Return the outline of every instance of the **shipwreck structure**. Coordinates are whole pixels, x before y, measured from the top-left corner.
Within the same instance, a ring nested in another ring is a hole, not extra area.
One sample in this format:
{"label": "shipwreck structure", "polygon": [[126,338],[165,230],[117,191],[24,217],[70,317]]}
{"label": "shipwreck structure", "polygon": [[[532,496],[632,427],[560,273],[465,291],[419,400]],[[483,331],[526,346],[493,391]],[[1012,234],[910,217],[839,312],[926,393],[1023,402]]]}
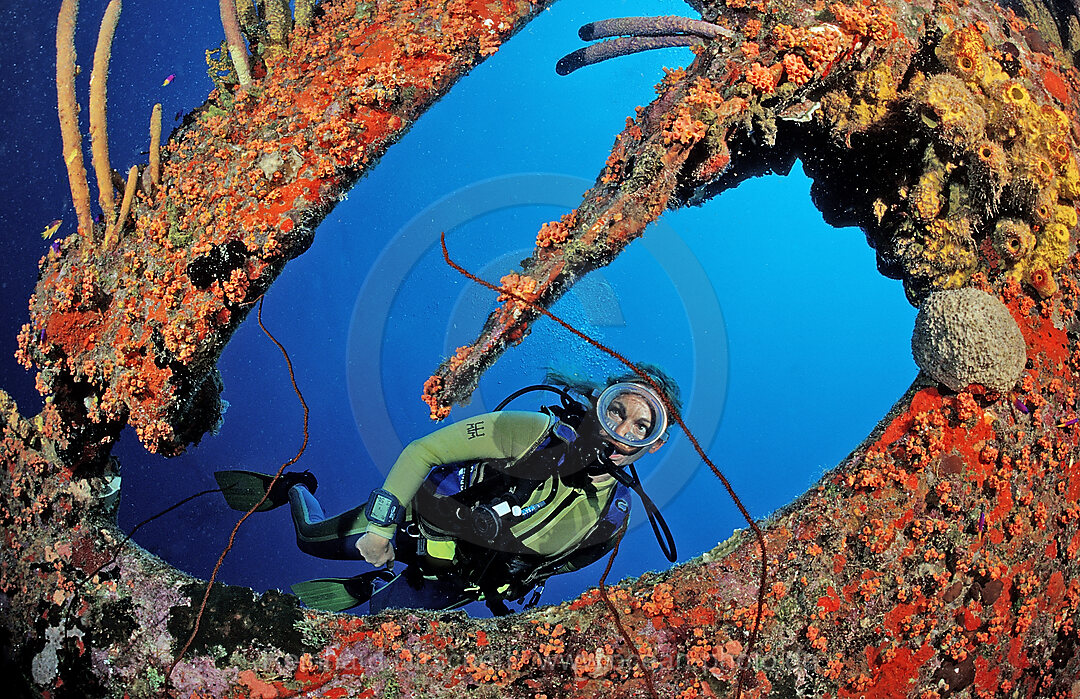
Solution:
{"label": "shipwreck structure", "polygon": [[[46,696],[462,696],[597,696],[1064,697],[1080,697],[1080,465],[1077,461],[1080,269],[1076,248],[1080,142],[1077,8],[1067,2],[691,0],[695,19],[637,18],[586,26],[581,37],[601,40],[559,63],[564,71],[654,45],[694,45],[694,62],[663,77],[655,100],[630,117],[579,208],[539,230],[534,256],[502,279],[503,302],[475,341],[438,367],[422,392],[436,419],[473,390],[481,373],[581,276],[611,261],[666,209],[699,203],[764,171],[787,172],[797,158],[814,177],[814,200],[830,222],[863,228],[883,274],[899,279],[920,313],[913,344],[923,374],[867,439],[815,487],[761,526],[764,552],[748,530],[675,569],[513,617],[485,620],[408,611],[361,618],[303,610],[291,596],[213,585],[178,572],[126,540],[112,517],[110,448],[125,424],[134,427],[147,450],[176,455],[210,428],[220,413],[216,359],[230,336],[287,262],[303,252],[336,199],[456,80],[547,5],[546,0],[329,0],[298,3],[295,18],[284,0],[221,2],[225,30],[219,85],[193,119],[124,180],[112,178],[104,129],[104,72],[95,77],[93,164],[103,218],[95,225],[77,130],[72,134],[75,1],[63,0],[58,33],[60,114],[80,229],[45,256],[18,352],[47,400],[42,413],[26,417],[3,395],[0,598],[5,665],[24,693]],[[94,65],[108,71],[109,13]],[[759,599],[761,553],[768,581]]]}

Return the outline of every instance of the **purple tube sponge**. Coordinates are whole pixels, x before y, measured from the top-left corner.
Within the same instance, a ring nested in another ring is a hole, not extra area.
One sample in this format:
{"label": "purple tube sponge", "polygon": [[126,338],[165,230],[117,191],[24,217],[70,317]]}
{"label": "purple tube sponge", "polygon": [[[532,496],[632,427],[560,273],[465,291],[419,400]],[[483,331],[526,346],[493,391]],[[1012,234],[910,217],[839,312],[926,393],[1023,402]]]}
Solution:
{"label": "purple tube sponge", "polygon": [[570,53],[559,60],[556,65],[556,72],[560,75],[566,75],[580,68],[613,58],[654,49],[691,46],[703,43],[702,37],[687,35],[677,35],[675,36],[641,37],[618,37],[587,46]]}
{"label": "purple tube sponge", "polygon": [[583,25],[578,32],[581,39],[588,41],[616,37],[577,50],[565,56],[556,63],[556,72],[561,75],[566,75],[582,67],[613,58],[647,50],[698,45],[707,40],[734,36],[731,31],[706,21],[678,16],[636,16],[601,20]]}
{"label": "purple tube sponge", "polygon": [[583,25],[578,32],[581,39],[587,41],[617,36],[667,36],[679,34],[690,34],[709,39],[722,37],[733,38],[733,33],[729,30],[712,23],[701,20],[677,16],[635,16],[601,20]]}

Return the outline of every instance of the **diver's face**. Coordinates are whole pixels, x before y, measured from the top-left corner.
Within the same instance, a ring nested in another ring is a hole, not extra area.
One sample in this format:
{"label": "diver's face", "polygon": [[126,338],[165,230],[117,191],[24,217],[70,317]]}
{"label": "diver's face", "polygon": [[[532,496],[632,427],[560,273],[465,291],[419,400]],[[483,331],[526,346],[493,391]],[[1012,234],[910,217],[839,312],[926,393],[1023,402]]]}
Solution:
{"label": "diver's face", "polygon": [[[628,392],[619,395],[610,402],[603,418],[608,431],[613,432],[628,439],[641,440],[651,432],[655,418],[648,402],[638,394]],[[613,463],[618,464],[637,451],[637,448],[622,444],[604,432],[603,438],[615,447],[615,451],[610,458]],[[655,452],[662,444],[661,440],[648,447],[650,452]]]}

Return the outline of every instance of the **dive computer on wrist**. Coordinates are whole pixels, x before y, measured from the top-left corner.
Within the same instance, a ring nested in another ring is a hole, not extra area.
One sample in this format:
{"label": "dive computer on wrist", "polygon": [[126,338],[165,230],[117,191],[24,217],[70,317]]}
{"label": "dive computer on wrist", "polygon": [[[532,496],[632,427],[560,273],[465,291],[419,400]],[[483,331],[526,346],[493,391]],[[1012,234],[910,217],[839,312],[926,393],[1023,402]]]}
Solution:
{"label": "dive computer on wrist", "polygon": [[399,525],[404,520],[404,508],[394,494],[382,488],[371,491],[365,510],[365,515],[369,523],[381,526]]}

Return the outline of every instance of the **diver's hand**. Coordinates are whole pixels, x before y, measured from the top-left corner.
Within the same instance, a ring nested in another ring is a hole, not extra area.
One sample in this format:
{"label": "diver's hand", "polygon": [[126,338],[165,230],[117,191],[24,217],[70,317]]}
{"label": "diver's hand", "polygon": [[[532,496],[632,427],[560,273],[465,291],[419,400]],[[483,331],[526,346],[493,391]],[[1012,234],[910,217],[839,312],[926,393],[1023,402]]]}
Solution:
{"label": "diver's hand", "polygon": [[368,532],[363,535],[357,540],[356,547],[365,561],[377,567],[386,566],[392,568],[395,558],[395,554],[391,540],[376,533]]}

